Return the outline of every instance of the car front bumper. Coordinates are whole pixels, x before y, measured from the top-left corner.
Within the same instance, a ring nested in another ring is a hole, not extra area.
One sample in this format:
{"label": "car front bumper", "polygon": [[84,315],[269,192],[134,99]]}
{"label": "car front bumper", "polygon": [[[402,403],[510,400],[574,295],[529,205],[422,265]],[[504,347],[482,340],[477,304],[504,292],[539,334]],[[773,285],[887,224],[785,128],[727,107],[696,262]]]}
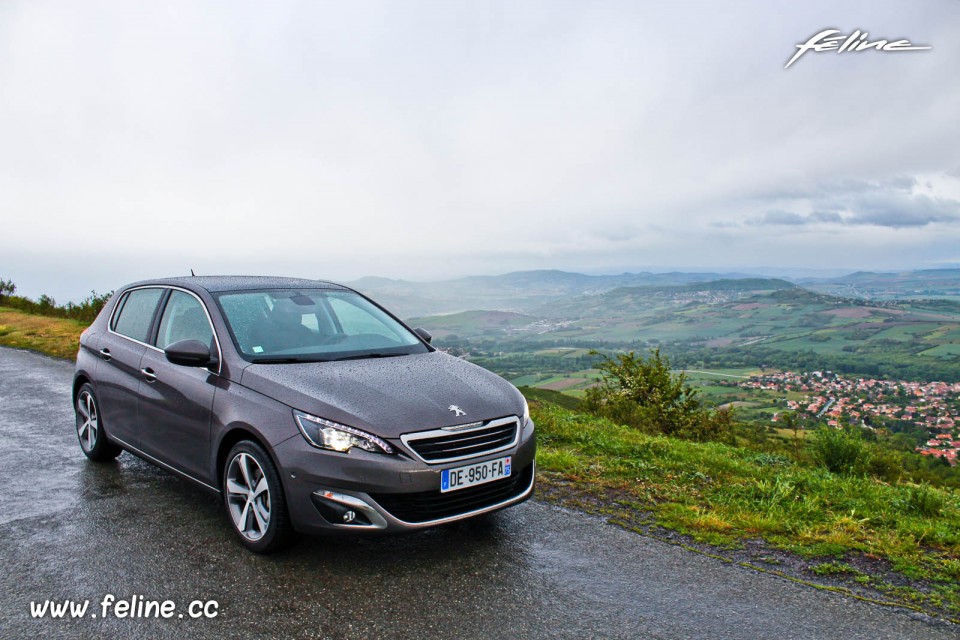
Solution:
{"label": "car front bumper", "polygon": [[[420,460],[398,440],[389,441],[399,452],[393,455],[373,454],[355,448],[345,454],[320,450],[311,446],[301,437],[292,438],[274,447],[283,481],[289,513],[295,529],[308,534],[343,533],[355,534],[411,531],[457,521],[512,506],[530,498],[534,492],[536,447],[533,422],[529,422],[521,428],[517,444],[508,450],[443,464],[428,464]],[[506,478],[445,493],[440,493],[441,471],[505,457],[511,456],[512,474]]]}

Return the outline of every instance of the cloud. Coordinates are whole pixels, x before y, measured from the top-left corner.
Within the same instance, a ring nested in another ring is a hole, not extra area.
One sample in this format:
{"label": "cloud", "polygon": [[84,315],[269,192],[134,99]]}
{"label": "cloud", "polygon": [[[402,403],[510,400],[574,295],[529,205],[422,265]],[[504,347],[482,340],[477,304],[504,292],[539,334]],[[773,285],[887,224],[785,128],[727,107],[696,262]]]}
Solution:
{"label": "cloud", "polygon": [[[745,218],[744,224],[748,226],[797,226],[820,225],[875,226],[895,229],[924,227],[935,223],[952,224],[960,223],[960,200],[917,192],[920,182],[916,177],[902,175],[879,181],[852,180],[825,182],[805,191],[792,191],[788,200],[793,201],[794,209],[771,209],[759,216]],[[796,212],[801,208],[809,209],[809,213]],[[926,183],[927,189],[932,188],[932,184]]]}
{"label": "cloud", "polygon": [[845,221],[838,211],[824,211],[815,211],[810,214],[809,218],[817,222],[839,224]]}
{"label": "cloud", "polygon": [[[829,234],[850,244],[823,257],[879,269],[895,258],[911,265],[956,256],[940,227],[955,224],[960,188],[959,148],[960,44],[951,27],[960,19],[960,2],[931,3],[921,11],[907,11],[901,1],[771,3],[717,2],[661,3],[537,1],[362,3],[313,2],[229,3],[201,0],[122,4],[106,0],[58,4],[44,0],[0,2],[0,197],[0,276],[26,281],[31,274],[47,274],[24,292],[72,299],[143,276],[171,273],[243,271],[349,279],[370,274],[414,279],[535,268],[605,269],[662,264],[736,268],[782,261],[802,264]],[[926,54],[809,55],[785,73],[782,62],[817,25],[901,35],[936,47]],[[100,270],[106,258],[76,260],[70,256],[107,246],[113,271]],[[776,227],[812,233],[782,233],[774,248],[767,229]],[[930,175],[954,181],[945,187]]]}
{"label": "cloud", "polygon": [[752,219],[748,221],[748,224],[761,226],[776,225],[804,225],[810,222],[809,217],[793,212],[781,210],[767,211],[761,218]]}
{"label": "cloud", "polygon": [[763,216],[748,219],[745,224],[753,226],[796,226],[816,224],[842,224],[846,222],[841,214],[835,211],[817,211],[807,214],[803,214],[782,210],[767,211]]}
{"label": "cloud", "polygon": [[852,215],[846,219],[847,224],[874,225],[894,228],[921,227],[935,223],[954,224],[960,222],[960,201],[923,195],[916,195],[907,197],[894,194],[870,194],[850,204]]}

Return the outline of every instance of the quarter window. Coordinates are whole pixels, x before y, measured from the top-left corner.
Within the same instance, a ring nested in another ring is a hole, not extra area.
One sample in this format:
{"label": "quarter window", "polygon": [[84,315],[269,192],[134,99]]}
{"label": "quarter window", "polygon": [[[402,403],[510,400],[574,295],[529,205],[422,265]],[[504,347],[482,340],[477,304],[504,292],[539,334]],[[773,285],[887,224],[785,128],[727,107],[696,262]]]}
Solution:
{"label": "quarter window", "polygon": [[114,332],[144,343],[148,341],[149,332],[158,303],[163,293],[161,288],[145,288],[131,291],[127,294],[125,300],[121,301],[122,306],[115,321]]}
{"label": "quarter window", "polygon": [[156,347],[163,349],[172,344],[184,340],[197,340],[212,347],[213,332],[201,303],[191,295],[179,290],[173,290],[167,303],[160,322]]}

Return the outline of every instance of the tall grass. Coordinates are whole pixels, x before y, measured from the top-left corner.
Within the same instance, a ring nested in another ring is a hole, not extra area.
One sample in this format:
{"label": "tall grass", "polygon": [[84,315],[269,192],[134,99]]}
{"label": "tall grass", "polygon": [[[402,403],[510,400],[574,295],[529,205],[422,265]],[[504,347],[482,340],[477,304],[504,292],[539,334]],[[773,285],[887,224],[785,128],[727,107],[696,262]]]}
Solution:
{"label": "tall grass", "polygon": [[79,336],[89,323],[72,319],[48,317],[25,313],[21,311],[0,306],[0,345],[33,350],[59,358],[72,359],[77,353]]}

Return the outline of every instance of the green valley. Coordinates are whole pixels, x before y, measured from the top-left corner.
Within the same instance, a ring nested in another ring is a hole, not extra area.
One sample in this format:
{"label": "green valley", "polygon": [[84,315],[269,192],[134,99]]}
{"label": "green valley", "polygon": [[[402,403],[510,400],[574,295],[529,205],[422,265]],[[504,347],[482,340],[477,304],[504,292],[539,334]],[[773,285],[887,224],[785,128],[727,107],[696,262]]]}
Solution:
{"label": "green valley", "polygon": [[[527,375],[541,376],[569,376],[566,380],[584,378],[592,366],[588,350],[640,350],[659,345],[682,369],[727,369],[746,370],[772,368],[803,370],[826,369],[840,372],[903,379],[960,381],[960,302],[955,299],[876,301],[814,292],[780,279],[741,278],[665,286],[622,287],[601,293],[550,300],[524,312],[472,311],[414,318],[409,322],[435,333],[438,344],[525,384]],[[552,379],[553,388],[578,389],[577,384]]]}

